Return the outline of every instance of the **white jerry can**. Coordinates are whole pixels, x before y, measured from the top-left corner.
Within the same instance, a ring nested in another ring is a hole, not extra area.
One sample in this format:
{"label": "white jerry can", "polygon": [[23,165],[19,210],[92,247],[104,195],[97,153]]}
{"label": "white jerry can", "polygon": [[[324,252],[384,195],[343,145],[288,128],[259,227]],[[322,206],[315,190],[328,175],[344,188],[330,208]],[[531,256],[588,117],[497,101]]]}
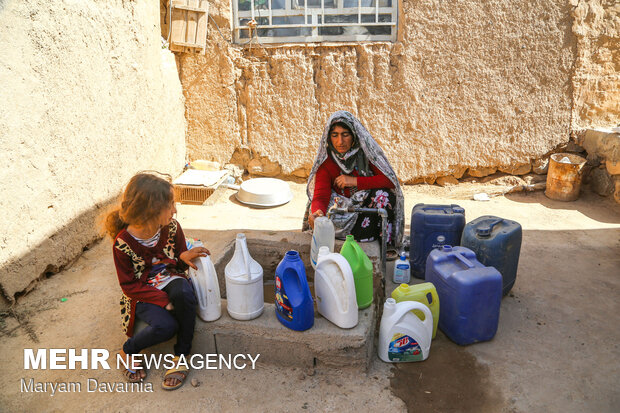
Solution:
{"label": "white jerry can", "polygon": [[[385,362],[399,362],[422,361],[427,359],[429,355],[433,330],[433,316],[428,307],[422,303],[413,301],[403,301],[398,303],[392,298],[388,298],[385,303],[380,325],[378,349],[378,357]],[[411,310],[420,310],[424,315],[424,322]]]}
{"label": "white jerry can", "polygon": [[194,287],[198,303],[198,314],[201,319],[205,321],[214,321],[221,317],[221,298],[218,280],[216,272],[210,256],[205,256],[193,261],[198,269],[189,268],[189,277]]}
{"label": "white jerry can", "polygon": [[354,328],[358,323],[358,310],[354,280],[351,268],[347,260],[341,255],[337,253],[330,253],[328,247],[322,246],[319,250],[314,282],[316,299],[318,312],[331,322],[342,328]]}
{"label": "white jerry can", "polygon": [[260,264],[253,259],[249,253],[245,234],[241,233],[237,234],[234,254],[230,262],[226,265],[225,271],[227,307],[228,312],[232,318],[240,320],[248,320],[256,318],[262,314],[264,307],[263,276],[263,270]]}

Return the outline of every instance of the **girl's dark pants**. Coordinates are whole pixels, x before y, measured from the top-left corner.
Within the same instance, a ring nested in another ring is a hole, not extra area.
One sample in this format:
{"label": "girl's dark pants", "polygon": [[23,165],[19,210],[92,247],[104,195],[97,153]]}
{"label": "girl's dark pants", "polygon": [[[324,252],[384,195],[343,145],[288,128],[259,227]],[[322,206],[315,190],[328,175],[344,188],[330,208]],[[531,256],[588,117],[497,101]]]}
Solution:
{"label": "girl's dark pants", "polygon": [[163,288],[174,308],[171,312],[155,304],[139,302],[136,305],[136,317],[146,322],[148,326],[135,334],[124,343],[123,349],[126,354],[134,354],[139,352],[143,349],[168,340],[177,334],[177,342],[174,348],[175,355],[189,355],[193,338],[196,314],[196,300],[193,288],[187,279],[174,279]]}

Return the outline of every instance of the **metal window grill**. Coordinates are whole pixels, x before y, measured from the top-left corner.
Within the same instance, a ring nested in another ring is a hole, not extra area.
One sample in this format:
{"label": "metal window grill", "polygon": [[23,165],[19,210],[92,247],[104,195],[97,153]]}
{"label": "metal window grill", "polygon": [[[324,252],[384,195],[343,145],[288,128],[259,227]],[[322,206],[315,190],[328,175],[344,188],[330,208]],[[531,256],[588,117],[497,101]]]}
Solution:
{"label": "metal window grill", "polygon": [[[249,42],[255,35],[261,43],[314,42],[332,41],[336,42],[349,41],[396,41],[396,35],[398,11],[398,0],[233,0],[234,28],[234,39],[236,43]],[[257,23],[255,28],[252,21]]]}

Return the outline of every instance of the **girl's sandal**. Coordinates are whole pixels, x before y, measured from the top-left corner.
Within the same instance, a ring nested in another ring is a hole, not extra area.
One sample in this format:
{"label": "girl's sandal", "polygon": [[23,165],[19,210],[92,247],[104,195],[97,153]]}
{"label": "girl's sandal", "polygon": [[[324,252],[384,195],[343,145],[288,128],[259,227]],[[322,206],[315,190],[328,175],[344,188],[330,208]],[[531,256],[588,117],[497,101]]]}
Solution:
{"label": "girl's sandal", "polygon": [[124,369],[123,373],[122,373],[125,379],[130,383],[137,383],[141,381],[142,379],[138,370],[133,370],[126,368],[128,369]]}
{"label": "girl's sandal", "polygon": [[[136,370],[132,370],[131,368],[125,368],[121,373],[126,380],[131,383],[137,383],[145,379],[146,379],[146,369],[142,368],[141,370],[139,367],[142,367],[142,361],[135,362]],[[129,357],[129,356],[121,352],[121,357]],[[144,376],[140,373],[143,371],[144,372]],[[130,367],[133,365],[129,364]]]}
{"label": "girl's sandal", "polygon": [[[189,373],[189,369],[187,367],[183,366],[176,365],[176,367],[171,369],[167,370],[164,376],[162,383],[162,388],[165,390],[174,390],[182,386],[185,380]],[[176,385],[172,386],[166,384],[166,379],[175,379],[179,382]],[[174,359],[175,365],[178,360],[178,357],[175,357]]]}

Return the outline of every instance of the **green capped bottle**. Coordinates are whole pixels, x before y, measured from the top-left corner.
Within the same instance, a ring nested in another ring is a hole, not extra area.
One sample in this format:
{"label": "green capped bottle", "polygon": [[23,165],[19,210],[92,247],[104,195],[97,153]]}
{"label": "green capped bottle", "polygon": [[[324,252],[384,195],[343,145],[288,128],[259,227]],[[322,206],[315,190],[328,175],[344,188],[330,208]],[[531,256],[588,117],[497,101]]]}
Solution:
{"label": "green capped bottle", "polygon": [[373,267],[369,258],[354,239],[353,235],[347,235],[346,240],[341,249],[340,254],[345,257],[351,267],[353,274],[356,293],[357,304],[359,309],[367,308],[372,303],[373,297]]}

